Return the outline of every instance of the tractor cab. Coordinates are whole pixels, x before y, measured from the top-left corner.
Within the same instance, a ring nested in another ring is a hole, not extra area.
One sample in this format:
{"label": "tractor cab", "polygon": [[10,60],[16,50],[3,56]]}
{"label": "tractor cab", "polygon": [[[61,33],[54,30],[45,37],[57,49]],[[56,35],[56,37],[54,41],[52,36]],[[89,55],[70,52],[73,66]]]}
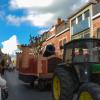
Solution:
{"label": "tractor cab", "polygon": [[100,40],[96,39],[79,39],[77,40],[73,40],[73,41],[69,43],[64,45],[64,62],[69,63],[92,63],[95,64],[93,63],[98,64],[100,63]]}
{"label": "tractor cab", "polygon": [[[72,65],[75,69],[81,82],[90,81],[92,80],[97,82],[100,83],[100,40],[98,39],[76,39],[78,40],[73,40],[73,41],[69,43],[64,45],[64,62],[68,65],[69,63],[70,67]],[[91,75],[92,77],[89,76]]]}

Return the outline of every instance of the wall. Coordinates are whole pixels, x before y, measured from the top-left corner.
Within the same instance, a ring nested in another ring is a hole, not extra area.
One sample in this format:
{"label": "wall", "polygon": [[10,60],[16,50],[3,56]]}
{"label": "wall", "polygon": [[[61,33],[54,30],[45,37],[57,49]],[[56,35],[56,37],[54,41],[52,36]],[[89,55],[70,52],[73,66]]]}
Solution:
{"label": "wall", "polygon": [[[63,51],[60,49],[60,41],[64,42],[63,41],[65,38],[67,43],[69,40],[70,42],[70,33],[69,28],[68,30],[59,35],[55,37],[55,42],[56,52],[58,56],[62,56]],[[63,43],[62,44],[63,46]]]}
{"label": "wall", "polygon": [[19,69],[20,68],[22,63],[21,62],[22,57],[22,53],[16,53],[16,68]]}
{"label": "wall", "polygon": [[93,20],[93,33],[94,37],[97,37],[97,29],[100,28],[100,16],[96,18]]}

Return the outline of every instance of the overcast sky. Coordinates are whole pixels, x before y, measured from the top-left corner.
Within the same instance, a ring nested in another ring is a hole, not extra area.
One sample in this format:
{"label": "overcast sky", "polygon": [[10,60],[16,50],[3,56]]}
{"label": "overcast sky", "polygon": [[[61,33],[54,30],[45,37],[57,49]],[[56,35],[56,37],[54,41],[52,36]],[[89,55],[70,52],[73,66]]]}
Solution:
{"label": "overcast sky", "polygon": [[9,9],[17,11],[15,10],[23,10],[24,15],[19,17],[19,16],[14,15],[10,14],[7,17],[8,22],[12,22],[10,23],[18,25],[19,24],[20,24],[25,21],[30,23],[31,25],[41,27],[47,26],[53,24],[54,24],[54,23],[58,17],[60,17],[64,19],[66,19],[71,13],[77,9],[78,9],[88,1],[89,0],[10,0],[9,5]]}

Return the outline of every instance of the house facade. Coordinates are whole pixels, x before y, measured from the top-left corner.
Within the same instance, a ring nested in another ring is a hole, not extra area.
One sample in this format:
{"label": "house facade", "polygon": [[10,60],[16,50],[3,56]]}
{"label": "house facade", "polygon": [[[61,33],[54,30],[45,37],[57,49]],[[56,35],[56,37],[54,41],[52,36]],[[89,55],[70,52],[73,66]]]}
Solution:
{"label": "house facade", "polygon": [[80,9],[73,14],[69,17],[70,25],[70,29],[71,39],[84,38],[90,38],[97,37],[98,28],[100,28],[100,22],[99,24],[100,20],[100,1],[98,0],[99,1],[93,0],[92,0],[86,4]]}
{"label": "house facade", "polygon": [[60,49],[60,45],[61,46],[65,43],[69,41],[70,41],[70,34],[69,23],[68,22],[63,20],[59,18],[58,17],[56,24],[54,26],[53,25],[49,31],[44,33],[43,36],[46,37],[44,42],[43,43],[42,47],[44,47],[50,44],[53,44],[55,48],[56,55],[60,57],[61,55],[62,57],[62,50]]}
{"label": "house facade", "polygon": [[[83,38],[100,38],[100,0],[89,0],[91,1],[86,4],[80,9],[76,11],[69,17],[67,21],[65,21],[60,18],[58,18],[55,24],[47,31],[42,34],[39,39],[41,39],[38,41],[42,42],[41,49],[42,52],[43,50],[47,45],[52,44],[53,44],[55,48],[55,52],[57,56],[61,58],[62,56],[63,51],[60,48],[63,44],[68,42],[74,39]],[[30,51],[30,47],[28,46],[22,46],[23,50],[22,49],[23,53],[21,53],[17,54],[19,60],[23,55],[23,59],[24,60],[24,58],[28,58],[29,56],[33,56],[33,53],[32,55],[28,55],[29,53],[30,52],[33,50],[34,46],[33,47],[31,51]],[[28,62],[26,61],[24,61],[24,62]],[[27,68],[27,63],[26,66]],[[18,62],[19,64],[19,61]]]}
{"label": "house facade", "polygon": [[100,38],[100,0],[96,0],[99,2],[97,4],[93,5],[93,15],[92,19],[93,23],[93,34],[96,38]]}

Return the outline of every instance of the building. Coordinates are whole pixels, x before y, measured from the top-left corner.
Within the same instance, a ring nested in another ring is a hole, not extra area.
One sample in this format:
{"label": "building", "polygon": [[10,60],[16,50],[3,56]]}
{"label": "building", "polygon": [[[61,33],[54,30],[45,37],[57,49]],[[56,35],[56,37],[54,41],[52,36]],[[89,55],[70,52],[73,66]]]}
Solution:
{"label": "building", "polygon": [[[17,53],[17,67],[22,66],[28,67],[29,63],[30,63],[30,65],[34,58],[32,57],[34,56],[38,56],[38,55],[42,50],[42,55],[45,47],[50,44],[54,45],[55,49],[55,53],[57,57],[61,58],[62,56],[63,51],[60,48],[62,45],[72,40],[72,39],[83,38],[100,38],[100,0],[91,0],[80,9],[78,10],[69,17],[67,21],[65,21],[60,18],[58,18],[55,24],[47,31],[42,34],[37,40],[38,45],[34,47],[34,41],[30,41],[30,44],[28,45],[21,45],[21,48],[19,48],[23,51],[21,53]],[[35,40],[31,37],[31,40]],[[30,62],[29,61],[30,58]],[[22,60],[24,61],[21,61]],[[22,62],[24,63],[21,63]]]}
{"label": "building", "polygon": [[[69,22],[67,21],[61,20],[62,21],[58,21],[58,23],[56,25],[56,30],[55,41],[56,49],[56,53],[60,56],[62,56],[63,52],[60,48],[62,46],[66,43],[70,41],[70,35]],[[57,19],[59,20],[61,19]],[[59,24],[59,22],[60,22],[60,23]]]}
{"label": "building", "polygon": [[86,4],[80,9],[73,14],[68,18],[70,22],[70,29],[71,39],[84,38],[98,37],[97,36],[98,31],[99,33],[100,23],[100,0],[92,0],[90,1]]}
{"label": "building", "polygon": [[44,40],[42,48],[43,47],[44,47],[48,45],[49,44],[53,44],[55,47],[56,56],[57,54],[60,58],[62,55],[62,50],[60,49],[60,45],[61,46],[65,43],[69,41],[70,41],[70,35],[69,22],[67,21],[65,21],[60,18],[58,18],[56,24],[52,26],[48,32],[44,32],[42,36],[43,38],[44,36]]}
{"label": "building", "polygon": [[94,37],[96,37],[100,38],[100,0],[96,0],[99,2],[97,4],[93,5],[93,15],[92,19],[93,23],[93,33]]}

